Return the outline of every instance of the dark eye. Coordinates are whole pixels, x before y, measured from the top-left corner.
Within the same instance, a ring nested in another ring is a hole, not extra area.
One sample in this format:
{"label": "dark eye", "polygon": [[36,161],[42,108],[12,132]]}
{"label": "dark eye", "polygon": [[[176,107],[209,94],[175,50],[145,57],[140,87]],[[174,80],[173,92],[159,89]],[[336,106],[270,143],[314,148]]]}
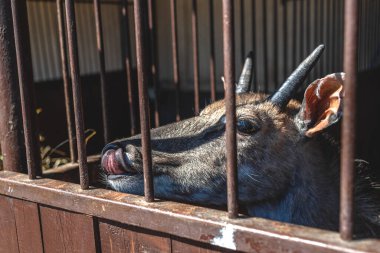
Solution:
{"label": "dark eye", "polygon": [[251,134],[257,132],[260,128],[260,127],[256,121],[249,119],[241,118],[237,120],[237,131],[244,134]]}

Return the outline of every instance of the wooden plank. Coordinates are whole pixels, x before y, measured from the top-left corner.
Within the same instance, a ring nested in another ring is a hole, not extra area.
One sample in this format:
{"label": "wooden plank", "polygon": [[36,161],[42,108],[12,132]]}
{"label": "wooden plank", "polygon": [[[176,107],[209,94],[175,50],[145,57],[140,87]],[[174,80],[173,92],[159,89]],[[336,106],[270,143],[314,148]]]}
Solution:
{"label": "wooden plank", "polygon": [[87,252],[91,253],[96,252],[95,234],[93,217],[85,215],[62,210],[44,206],[40,206],[40,213],[43,237],[43,241],[45,252],[54,253],[54,252],[61,253],[83,253]]}
{"label": "wooden plank", "polygon": [[171,242],[169,236],[165,234],[156,232],[149,230],[134,227],[119,223],[103,220],[99,222],[99,230],[101,246],[101,252],[106,253],[119,253],[123,252],[127,253],[132,252],[148,252],[152,253],[171,252]]}
{"label": "wooden plank", "polygon": [[15,253],[19,252],[18,248],[16,223],[15,218],[13,212],[13,204],[11,198],[0,195],[0,253]]}
{"label": "wooden plank", "polygon": [[196,241],[189,240],[180,238],[172,237],[172,252],[175,253],[184,253],[182,252],[191,253],[212,253],[229,252],[233,252],[228,250],[217,247],[212,246],[204,243],[200,243]]}
{"label": "wooden plank", "polygon": [[43,252],[42,238],[41,233],[39,216],[38,205],[35,203],[21,200],[17,199],[13,199],[13,210],[16,222],[17,233],[18,245],[20,253],[28,253],[37,252],[35,253]]}

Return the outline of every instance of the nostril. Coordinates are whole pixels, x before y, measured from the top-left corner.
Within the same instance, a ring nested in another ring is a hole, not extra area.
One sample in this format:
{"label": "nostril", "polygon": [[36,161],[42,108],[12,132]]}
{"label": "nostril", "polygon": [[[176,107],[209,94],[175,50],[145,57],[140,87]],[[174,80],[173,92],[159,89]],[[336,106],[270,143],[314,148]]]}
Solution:
{"label": "nostril", "polygon": [[141,160],[141,154],[137,147],[133,146],[135,145],[127,145],[124,150],[127,155],[128,159],[133,162],[139,162],[137,161]]}
{"label": "nostril", "polygon": [[114,143],[110,143],[106,145],[103,149],[101,153],[102,157],[108,150],[116,150],[120,148],[122,148],[122,147],[121,143],[117,142],[112,142]]}

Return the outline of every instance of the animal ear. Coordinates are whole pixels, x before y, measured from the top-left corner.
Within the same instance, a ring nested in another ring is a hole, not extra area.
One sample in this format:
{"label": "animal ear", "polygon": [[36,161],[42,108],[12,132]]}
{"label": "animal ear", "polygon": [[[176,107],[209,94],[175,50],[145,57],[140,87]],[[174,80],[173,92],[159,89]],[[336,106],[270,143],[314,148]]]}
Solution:
{"label": "animal ear", "polygon": [[343,90],[343,82],[345,77],[345,73],[334,73],[326,76],[320,79],[318,79],[308,86],[305,92],[301,108],[296,117],[295,121],[301,132],[306,136],[311,137],[335,123],[341,118],[342,114]]}

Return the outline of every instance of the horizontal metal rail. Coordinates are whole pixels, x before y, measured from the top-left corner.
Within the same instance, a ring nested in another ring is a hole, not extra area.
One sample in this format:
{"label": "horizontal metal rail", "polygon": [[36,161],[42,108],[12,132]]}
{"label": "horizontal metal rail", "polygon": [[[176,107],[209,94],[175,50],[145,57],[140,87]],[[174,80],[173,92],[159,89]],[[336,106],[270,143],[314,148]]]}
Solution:
{"label": "horizontal metal rail", "polygon": [[82,191],[79,185],[49,179],[29,180],[27,175],[14,172],[0,171],[0,194],[93,216],[154,230],[197,241],[246,252],[345,252],[349,253],[356,252],[378,252],[379,240],[362,240],[347,242],[340,239],[339,234],[335,232],[282,223],[258,218],[249,218],[229,220],[225,212],[201,207],[167,201],[150,203],[144,202],[142,197],[101,189],[93,189],[89,191]]}

